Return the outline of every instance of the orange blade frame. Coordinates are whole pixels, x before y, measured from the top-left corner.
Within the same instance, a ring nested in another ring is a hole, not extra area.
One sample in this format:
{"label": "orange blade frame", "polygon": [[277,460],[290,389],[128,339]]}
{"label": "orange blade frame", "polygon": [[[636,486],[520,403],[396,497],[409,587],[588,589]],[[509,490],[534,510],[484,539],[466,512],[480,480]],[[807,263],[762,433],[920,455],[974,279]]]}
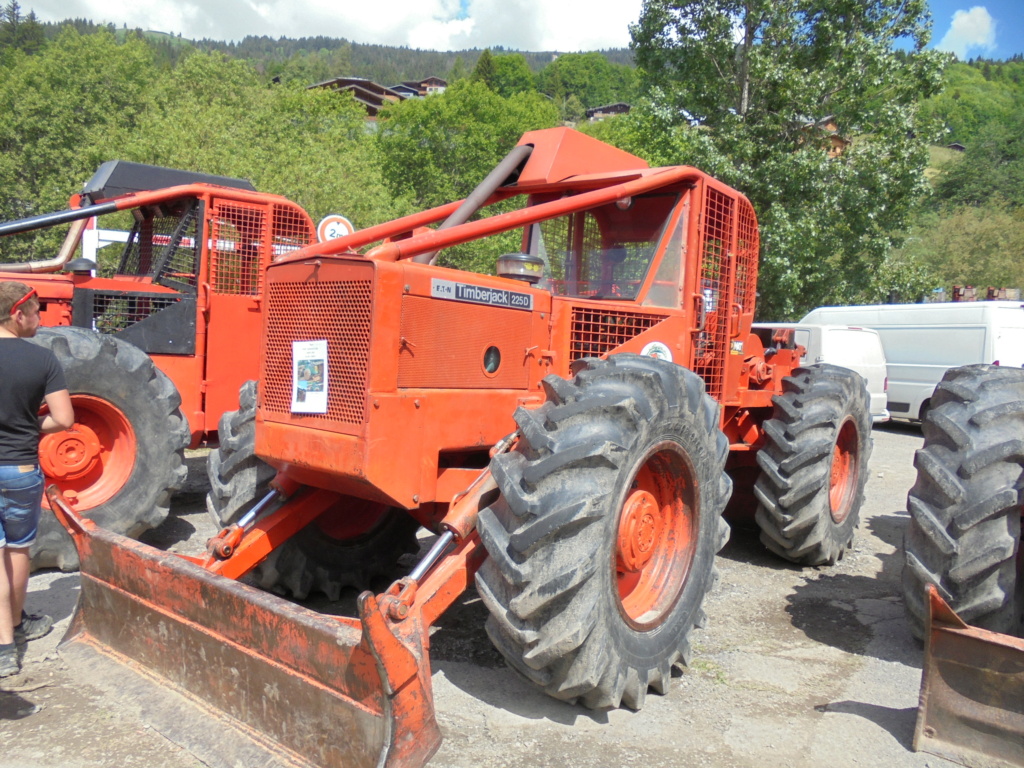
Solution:
{"label": "orange blade frame", "polygon": [[417,615],[396,635],[369,592],[360,597],[361,620],[324,616],[257,589],[210,572],[185,559],[104,530],[72,513],[55,488],[48,490],[52,507],[74,538],[81,560],[81,593],[74,618],[60,648],[74,663],[72,669],[94,670],[112,688],[134,692],[141,687],[155,688],[153,702],[141,708],[152,726],[212,765],[237,765],[241,749],[262,751],[261,763],[303,766],[423,766],[440,745],[441,737],[434,715],[428,661],[421,643],[422,629]]}
{"label": "orange blade frame", "polygon": [[919,710],[913,745],[915,751],[928,752],[967,766],[1003,767],[1024,766],[1024,639],[1013,637],[967,625],[942,599],[933,585],[928,585],[930,622],[926,642]]}

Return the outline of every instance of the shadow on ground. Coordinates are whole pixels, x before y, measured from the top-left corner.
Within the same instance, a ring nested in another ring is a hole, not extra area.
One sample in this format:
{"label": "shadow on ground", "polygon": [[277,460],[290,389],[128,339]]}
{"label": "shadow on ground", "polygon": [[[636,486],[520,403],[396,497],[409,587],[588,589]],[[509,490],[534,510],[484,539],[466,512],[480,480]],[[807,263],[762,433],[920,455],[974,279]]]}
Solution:
{"label": "shadow on ground", "polygon": [[807,577],[787,597],[786,612],[790,615],[793,626],[804,632],[812,640],[832,646],[849,653],[867,656],[920,668],[922,651],[919,643],[912,637],[904,615],[901,586],[903,564],[902,547],[902,533],[906,523],[906,512],[897,511],[875,517],[867,524],[870,534],[894,547],[893,553],[864,552],[854,551],[852,556],[877,558],[881,563],[881,570],[875,577],[840,571],[841,564],[835,569],[808,569]]}
{"label": "shadow on ground", "polygon": [[857,701],[843,700],[815,707],[817,711],[825,713],[831,712],[855,715],[872,722],[892,735],[895,740],[908,752],[912,751],[913,738],[917,717],[917,708],[896,709]]}

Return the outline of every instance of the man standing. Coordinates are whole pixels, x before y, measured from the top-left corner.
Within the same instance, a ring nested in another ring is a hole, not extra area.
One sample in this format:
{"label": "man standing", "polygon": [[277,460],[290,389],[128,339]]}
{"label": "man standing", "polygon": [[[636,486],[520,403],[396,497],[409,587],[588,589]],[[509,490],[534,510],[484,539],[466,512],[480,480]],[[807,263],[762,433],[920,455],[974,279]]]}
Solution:
{"label": "man standing", "polygon": [[[40,303],[34,290],[19,282],[1,282],[0,287],[0,549],[3,566],[0,570],[0,677],[7,677],[21,671],[17,645],[48,634],[53,620],[48,616],[28,615],[24,610],[30,567],[29,548],[36,536],[44,485],[38,457],[40,434],[63,431],[74,424],[73,409],[62,369],[52,351],[23,340],[35,335],[40,322]],[[50,412],[41,418],[37,413],[44,401]]]}

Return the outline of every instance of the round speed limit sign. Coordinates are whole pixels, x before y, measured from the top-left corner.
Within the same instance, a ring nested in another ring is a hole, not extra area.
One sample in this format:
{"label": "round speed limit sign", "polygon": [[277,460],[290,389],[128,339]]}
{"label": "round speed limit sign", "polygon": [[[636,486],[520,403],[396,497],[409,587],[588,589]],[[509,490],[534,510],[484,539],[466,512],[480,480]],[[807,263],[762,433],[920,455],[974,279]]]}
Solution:
{"label": "round speed limit sign", "polygon": [[355,228],[348,219],[340,215],[332,214],[322,219],[317,228],[317,237],[320,242],[338,238],[355,233]]}

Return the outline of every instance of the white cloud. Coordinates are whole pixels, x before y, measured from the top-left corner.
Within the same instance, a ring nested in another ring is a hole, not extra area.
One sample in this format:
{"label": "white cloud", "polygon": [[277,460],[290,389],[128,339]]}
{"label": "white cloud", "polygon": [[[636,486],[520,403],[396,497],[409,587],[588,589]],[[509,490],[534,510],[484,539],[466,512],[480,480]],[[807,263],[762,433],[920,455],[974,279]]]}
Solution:
{"label": "white cloud", "polygon": [[340,4],[333,0],[221,0],[179,0],[173,3],[162,0],[22,0],[23,13],[33,9],[41,20],[52,21],[75,17],[181,35],[193,39],[239,40],[248,35],[297,38],[321,35],[359,42],[439,50],[503,46],[510,49],[576,51],[629,46],[628,24],[638,21],[642,0],[388,0]]}
{"label": "white cloud", "polygon": [[985,53],[994,51],[996,47],[996,23],[985,7],[976,6],[967,11],[959,9],[954,13],[950,27],[940,42],[936,45],[936,49],[953,52],[961,60],[967,59],[970,51]]}

